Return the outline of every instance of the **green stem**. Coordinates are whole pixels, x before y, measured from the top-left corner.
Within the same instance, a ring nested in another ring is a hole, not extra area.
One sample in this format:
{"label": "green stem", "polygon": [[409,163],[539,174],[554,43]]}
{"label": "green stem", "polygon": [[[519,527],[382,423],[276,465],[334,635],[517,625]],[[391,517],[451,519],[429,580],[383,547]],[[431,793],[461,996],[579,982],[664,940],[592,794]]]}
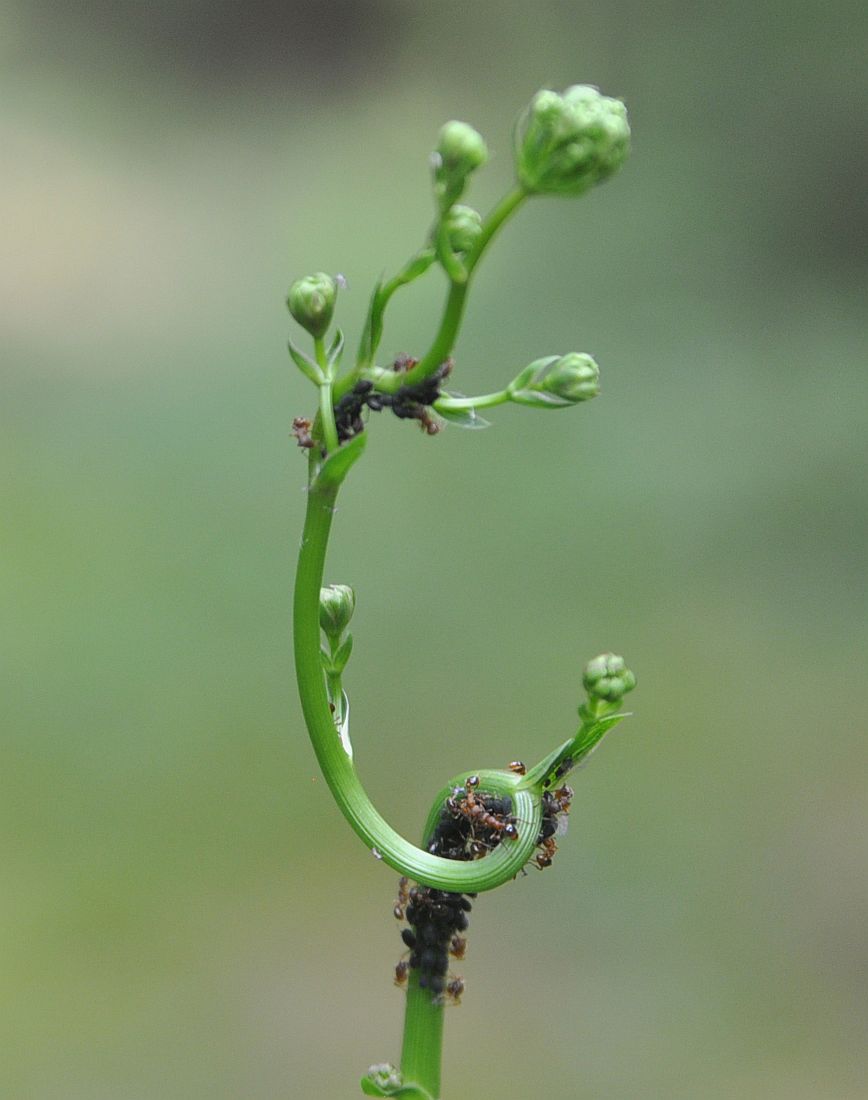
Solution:
{"label": "green stem", "polygon": [[338,450],[339,443],[335,421],[332,390],[333,386],[333,371],[329,364],[323,337],[315,337],[314,342],[316,361],[322,372],[324,380],[319,384],[319,409],[323,438],[327,452],[331,454]]}
{"label": "green stem", "polygon": [[294,645],[297,682],[305,721],[324,776],[337,803],[352,828],[375,855],[397,871],[423,884],[456,892],[480,892],[491,889],[514,877],[532,855],[541,820],[541,805],[538,792],[518,789],[518,777],[505,773],[494,773],[488,788],[512,796],[520,838],[499,846],[483,860],[465,863],[437,857],[403,839],[378,813],[360,782],[352,762],[342,746],[329,705],[320,652],[319,601],[325,557],[339,483],[320,484],[322,477],[313,479],[308,492],[308,504],[297,569],[294,602]]}
{"label": "green stem", "polygon": [[510,398],[509,390],[505,390],[474,397],[459,397],[447,396],[439,398],[434,404],[435,410],[455,411],[488,408],[500,405],[509,402]]}
{"label": "green stem", "polygon": [[416,384],[431,376],[449,356],[454,346],[463,316],[465,304],[473,273],[487,247],[497,232],[528,196],[522,189],[518,188],[505,196],[489,215],[483,224],[482,231],[472,251],[467,255],[464,265],[467,275],[464,281],[451,282],[440,325],[430,348],[416,366],[408,372],[378,381],[378,388],[386,392],[393,392],[402,386]]}
{"label": "green stem", "polygon": [[423,1088],[436,1100],[440,1095],[441,1068],[444,1020],[444,1006],[433,999],[430,989],[419,988],[417,970],[412,970],[409,976],[406,1001],[401,1062],[401,1072],[405,1084],[415,1084]]}

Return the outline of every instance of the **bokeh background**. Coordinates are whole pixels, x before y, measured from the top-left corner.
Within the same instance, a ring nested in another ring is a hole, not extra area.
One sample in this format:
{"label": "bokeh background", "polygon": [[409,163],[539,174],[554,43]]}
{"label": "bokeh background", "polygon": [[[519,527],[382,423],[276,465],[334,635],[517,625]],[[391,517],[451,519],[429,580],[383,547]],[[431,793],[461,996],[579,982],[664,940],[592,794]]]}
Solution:
{"label": "bokeh background", "polygon": [[[621,176],[580,201],[537,200],[509,227],[482,268],[458,351],[457,386],[469,393],[497,387],[538,354],[587,349],[602,363],[604,397],[562,414],[501,408],[487,433],[449,429],[434,439],[382,416],[341,501],[328,577],[357,586],[356,649],[348,672],[358,766],[376,802],[396,826],[416,836],[437,787],[459,769],[536,758],[573,731],[582,663],[603,648],[625,653],[639,675],[635,712],[577,777],[571,831],[554,866],[479,900],[472,923],[464,1005],[447,1016],[445,1095],[560,1096],[594,1100],[854,1100],[866,1097],[868,1003],[866,485],[868,398],[865,353],[865,10],[860,2],[592,3],[230,2],[6,1],[0,9],[2,447],[2,1096],[15,1100],[269,1100],[313,1095],[351,1098],[368,1063],[398,1058],[403,1000],[390,981],[400,946],[391,910],[396,877],[361,847],[330,801],[301,724],[291,668],[289,597],[303,509],[304,462],[288,435],[291,416],[311,410],[312,394],[284,353],[292,325],[281,300],[292,278],[319,268],[348,276],[338,318],[355,343],[373,278],[400,265],[421,240],[432,217],[426,158],[442,121],[459,116],[483,130],[495,155],[468,197],[484,209],[509,186],[511,122],[536,88],[588,81],[627,100],[635,133],[634,155]],[[444,288],[436,273],[395,301],[382,352],[418,351],[433,333]]]}

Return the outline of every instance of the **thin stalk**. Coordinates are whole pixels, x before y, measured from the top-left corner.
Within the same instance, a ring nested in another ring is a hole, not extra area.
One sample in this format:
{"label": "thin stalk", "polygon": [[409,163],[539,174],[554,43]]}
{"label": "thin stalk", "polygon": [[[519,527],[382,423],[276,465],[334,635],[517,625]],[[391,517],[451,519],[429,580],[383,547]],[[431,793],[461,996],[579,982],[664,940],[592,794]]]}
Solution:
{"label": "thin stalk", "polygon": [[333,381],[333,372],[328,362],[324,339],[320,337],[315,337],[314,342],[316,361],[322,372],[324,380],[319,384],[319,410],[323,439],[327,452],[331,454],[337,451],[339,444],[337,430],[335,422],[332,391]]}
{"label": "thin stalk", "polygon": [[497,232],[528,196],[524,190],[517,188],[505,196],[484,221],[481,233],[474,247],[465,260],[466,280],[451,282],[440,324],[431,346],[424,356],[414,368],[405,374],[396,375],[394,379],[385,379],[378,381],[378,388],[388,391],[397,389],[402,386],[417,384],[432,375],[448,357],[453,349],[463,316],[465,304],[473,273],[484,252]]}
{"label": "thin stalk", "polygon": [[433,998],[430,989],[419,988],[418,971],[412,970],[409,976],[406,1002],[401,1060],[401,1071],[404,1083],[417,1085],[425,1089],[434,1100],[440,1098],[441,1069],[444,1022],[444,1006]]}
{"label": "thin stalk", "polygon": [[437,400],[434,405],[435,410],[455,411],[466,410],[472,410],[497,406],[506,403],[511,399],[508,389],[488,394],[474,397],[460,397],[446,396]]}

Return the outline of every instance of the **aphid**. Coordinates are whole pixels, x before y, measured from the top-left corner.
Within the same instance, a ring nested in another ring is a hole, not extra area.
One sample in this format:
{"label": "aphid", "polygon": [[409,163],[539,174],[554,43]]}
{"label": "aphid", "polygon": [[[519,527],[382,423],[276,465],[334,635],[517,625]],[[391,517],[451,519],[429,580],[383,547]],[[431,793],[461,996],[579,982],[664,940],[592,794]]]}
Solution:
{"label": "aphid", "polygon": [[527,771],[526,765],[521,760],[514,760],[509,763],[508,768],[514,773],[518,775],[525,775]]}
{"label": "aphid", "polygon": [[457,934],[452,937],[450,942],[449,953],[455,958],[459,960],[463,959],[465,955],[467,943],[466,938]]}
{"label": "aphid", "polygon": [[402,959],[396,964],[395,969],[394,984],[400,987],[406,983],[410,967],[410,962],[406,959]]}
{"label": "aphid", "polygon": [[550,786],[559,781],[569,773],[573,769],[574,762],[572,757],[568,756],[562,760],[555,770],[550,776],[547,785]]}

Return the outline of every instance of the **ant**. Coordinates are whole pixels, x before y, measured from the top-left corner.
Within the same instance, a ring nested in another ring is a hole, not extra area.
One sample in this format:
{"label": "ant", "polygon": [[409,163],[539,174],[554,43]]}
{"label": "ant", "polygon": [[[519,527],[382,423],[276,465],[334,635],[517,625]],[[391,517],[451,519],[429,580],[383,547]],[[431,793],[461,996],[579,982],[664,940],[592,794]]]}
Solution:
{"label": "ant", "polygon": [[515,760],[508,763],[509,770],[518,775],[522,776],[526,775],[527,769],[526,765],[521,760]]}
{"label": "ant", "polygon": [[504,821],[504,815],[490,812],[482,802],[477,800],[474,793],[480,782],[479,775],[470,775],[465,781],[464,795],[460,794],[462,788],[454,788],[452,797],[446,800],[447,809],[455,815],[463,816],[485,828],[512,840],[518,839],[518,831],[513,821]]}
{"label": "ant", "polygon": [[461,977],[454,977],[448,983],[446,987],[446,994],[452,1003],[456,1005],[460,1003],[461,996],[465,990],[465,983]]}
{"label": "ant", "polygon": [[566,784],[550,793],[557,807],[557,812],[565,814],[569,813],[574,793],[573,789]]}
{"label": "ant", "polygon": [[405,919],[406,908],[410,900],[409,885],[409,880],[405,875],[399,879],[397,900],[393,909],[393,913],[396,919],[401,920]]}
{"label": "ant", "polygon": [[303,417],[295,417],[292,422],[292,433],[295,437],[299,447],[306,449],[310,449],[314,447],[314,441],[311,435],[312,421]]}
{"label": "ant", "polygon": [[465,937],[456,934],[452,938],[450,942],[449,954],[458,960],[464,959],[465,955],[467,942]]}
{"label": "ant", "polygon": [[551,866],[557,847],[554,837],[548,837],[539,846],[541,850],[537,854],[533,861],[536,866],[541,870]]}

